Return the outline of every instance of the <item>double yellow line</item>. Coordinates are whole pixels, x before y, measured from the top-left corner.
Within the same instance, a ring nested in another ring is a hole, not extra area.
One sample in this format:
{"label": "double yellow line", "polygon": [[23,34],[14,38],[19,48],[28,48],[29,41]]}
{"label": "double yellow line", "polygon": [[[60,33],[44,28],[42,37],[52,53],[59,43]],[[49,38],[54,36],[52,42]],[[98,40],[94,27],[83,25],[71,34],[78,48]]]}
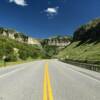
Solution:
{"label": "double yellow line", "polygon": [[53,97],[52,89],[51,86],[49,74],[48,69],[48,63],[46,63],[45,66],[44,78],[44,82],[43,95],[43,100],[54,100]]}

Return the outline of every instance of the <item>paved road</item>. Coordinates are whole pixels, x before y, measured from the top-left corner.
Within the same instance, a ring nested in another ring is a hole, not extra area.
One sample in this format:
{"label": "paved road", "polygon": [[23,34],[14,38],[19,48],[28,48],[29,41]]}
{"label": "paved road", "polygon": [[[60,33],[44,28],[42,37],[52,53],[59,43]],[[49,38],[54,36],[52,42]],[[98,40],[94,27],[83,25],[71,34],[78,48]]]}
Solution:
{"label": "paved road", "polygon": [[43,60],[39,61],[36,61],[29,63],[17,65],[13,66],[15,67],[1,68],[0,71],[0,100],[100,100],[100,73],[95,72],[84,69],[67,64],[61,62],[56,60]]}

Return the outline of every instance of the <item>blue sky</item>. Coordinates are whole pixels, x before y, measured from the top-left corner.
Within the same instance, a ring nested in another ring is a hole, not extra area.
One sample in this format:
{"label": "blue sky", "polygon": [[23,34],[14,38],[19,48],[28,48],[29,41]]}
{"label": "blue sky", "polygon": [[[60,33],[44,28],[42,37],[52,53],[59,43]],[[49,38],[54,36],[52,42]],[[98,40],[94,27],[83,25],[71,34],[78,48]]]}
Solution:
{"label": "blue sky", "polygon": [[68,35],[73,33],[76,28],[85,23],[95,18],[100,17],[100,0],[0,0],[0,26],[2,27],[13,28],[21,32],[23,32],[30,36],[36,37],[39,38],[44,38],[55,35]]}

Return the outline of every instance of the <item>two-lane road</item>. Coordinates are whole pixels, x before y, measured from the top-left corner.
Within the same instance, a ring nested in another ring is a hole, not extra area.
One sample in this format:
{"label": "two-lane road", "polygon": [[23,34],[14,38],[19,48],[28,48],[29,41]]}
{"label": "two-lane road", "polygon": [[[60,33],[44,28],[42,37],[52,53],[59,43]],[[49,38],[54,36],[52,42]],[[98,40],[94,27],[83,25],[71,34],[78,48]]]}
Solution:
{"label": "two-lane road", "polygon": [[95,72],[84,69],[67,64],[61,62],[53,59],[51,60],[46,60],[36,61],[29,63],[22,64],[16,65],[13,67],[1,68],[0,71],[0,100],[100,100],[100,73]]}

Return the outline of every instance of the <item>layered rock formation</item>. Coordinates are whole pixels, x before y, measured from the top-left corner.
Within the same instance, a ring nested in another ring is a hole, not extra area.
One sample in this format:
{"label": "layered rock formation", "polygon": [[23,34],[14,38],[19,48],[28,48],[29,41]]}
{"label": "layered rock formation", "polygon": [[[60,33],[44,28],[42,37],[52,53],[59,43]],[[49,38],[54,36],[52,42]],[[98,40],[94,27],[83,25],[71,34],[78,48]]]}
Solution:
{"label": "layered rock formation", "polygon": [[21,42],[34,45],[40,45],[40,42],[37,40],[33,38],[23,34],[23,33],[15,31],[16,30],[4,28],[1,27],[0,30],[0,34],[1,36],[5,36],[15,40]]}
{"label": "layered rock formation", "polygon": [[70,44],[71,42],[68,37],[58,36],[50,38],[47,39],[44,39],[42,44],[45,45],[55,46],[64,47]]}

